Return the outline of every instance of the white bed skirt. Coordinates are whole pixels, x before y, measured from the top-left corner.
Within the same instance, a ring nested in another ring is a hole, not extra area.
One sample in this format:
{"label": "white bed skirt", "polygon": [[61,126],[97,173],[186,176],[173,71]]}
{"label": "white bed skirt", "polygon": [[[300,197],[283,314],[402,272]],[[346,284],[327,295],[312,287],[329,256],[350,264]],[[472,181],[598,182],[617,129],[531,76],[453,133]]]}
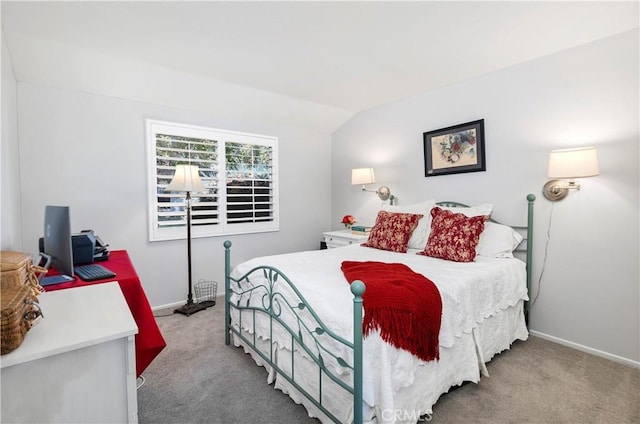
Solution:
{"label": "white bed skirt", "polygon": [[[525,324],[522,300],[514,306],[486,318],[474,328],[472,332],[463,334],[451,347],[440,347],[440,361],[423,362],[408,373],[403,385],[390,393],[377,385],[364,383],[365,391],[369,390],[369,394],[365,399],[373,397],[373,402],[365,402],[363,406],[363,416],[365,421],[373,424],[392,423],[416,423],[422,415],[431,414],[433,406],[441,395],[449,391],[451,387],[459,385],[466,381],[478,382],[482,374],[487,375],[485,364],[497,354],[507,349],[517,339],[524,340],[528,339],[528,331]],[[284,378],[279,375],[245,344],[243,340],[234,334],[234,346],[241,347],[250,354],[257,364],[266,368],[268,372],[267,382],[287,394],[297,403],[304,405],[311,417],[315,417],[324,423],[332,422],[328,417]],[[346,391],[328,379],[324,379],[322,385],[323,398],[321,403],[343,422],[348,423],[353,421],[353,403]],[[306,374],[318,375],[317,365],[300,355],[295,355],[295,374],[299,376]],[[279,348],[275,353],[274,362],[286,370],[290,370],[291,354],[289,350]],[[364,363],[365,380],[376,380],[375,371],[385,365],[385,361],[375,365],[368,362],[365,354]],[[313,381],[303,380],[302,383],[306,391],[313,394],[318,392],[318,383]],[[258,348],[265,352],[269,352],[269,341],[259,337],[255,339]],[[253,339],[252,335],[245,331],[247,338]]]}

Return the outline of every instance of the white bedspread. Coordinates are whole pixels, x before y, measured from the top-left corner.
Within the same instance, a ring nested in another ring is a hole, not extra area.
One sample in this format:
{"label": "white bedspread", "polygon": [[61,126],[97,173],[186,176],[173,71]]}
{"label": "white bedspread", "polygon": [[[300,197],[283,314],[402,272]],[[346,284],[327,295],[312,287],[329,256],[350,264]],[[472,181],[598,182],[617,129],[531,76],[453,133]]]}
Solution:
{"label": "white bedspread", "polygon": [[339,266],[344,260],[394,262],[406,264],[413,270],[424,275],[437,285],[441,295],[443,306],[440,345],[448,347],[452,346],[457,336],[471,331],[477,323],[499,311],[515,305],[519,300],[527,299],[525,263],[518,259],[495,259],[478,257],[475,262],[460,263],[427,257],[410,252],[404,254],[363,247],[356,244],[335,249],[301,252],[256,258],[238,265],[233,272],[235,278],[256,266],[268,264],[279,269],[293,281],[321,318],[327,324],[343,337],[351,340],[352,328],[351,314],[352,304],[353,296]]}
{"label": "white bedspread", "polygon": [[[348,340],[352,340],[353,328],[352,318],[353,296],[340,268],[342,261],[376,261],[406,264],[413,270],[424,275],[436,284],[440,292],[443,309],[439,341],[441,348],[450,348],[464,335],[468,335],[484,320],[527,299],[525,263],[518,259],[494,259],[478,257],[474,263],[459,263],[417,255],[412,251],[405,254],[385,251],[354,245],[339,248],[255,258],[236,266],[232,277],[237,278],[259,265],[272,265],[290,278],[325,324],[337,334]],[[400,389],[413,383],[416,368],[425,364],[408,352],[394,348],[375,336],[364,339],[364,401],[377,409],[393,407],[393,398]],[[256,331],[260,332],[260,323],[256,323]]]}

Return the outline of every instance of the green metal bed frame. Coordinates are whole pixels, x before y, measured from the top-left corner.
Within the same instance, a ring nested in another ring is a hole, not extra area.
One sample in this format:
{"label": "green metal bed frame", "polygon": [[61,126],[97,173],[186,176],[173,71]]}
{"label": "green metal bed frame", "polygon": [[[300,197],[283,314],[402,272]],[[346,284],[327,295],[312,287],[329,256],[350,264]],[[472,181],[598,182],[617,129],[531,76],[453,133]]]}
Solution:
{"label": "green metal bed frame", "polygon": [[[362,377],[363,373],[362,334],[363,303],[362,296],[366,289],[365,284],[358,280],[350,285],[353,296],[353,341],[347,340],[337,335],[323,323],[290,279],[276,268],[267,265],[255,267],[243,275],[236,278],[232,277],[231,256],[231,241],[223,242],[225,251],[225,344],[230,345],[232,333],[241,339],[259,356],[329,418],[337,424],[341,421],[323,405],[322,383],[326,377],[337,384],[353,397],[354,423],[361,424],[363,419],[362,411],[363,399]],[[319,386],[317,398],[305,390],[296,380],[294,355],[297,348],[302,350],[317,365]],[[511,226],[523,234],[524,240],[515,252],[525,252],[526,260],[526,276],[527,292],[531,298],[532,251],[533,233],[533,206],[536,196],[528,193],[527,226]],[[290,335],[291,345],[291,371],[284,370],[274,359],[273,329],[276,324]],[[242,320],[247,314],[254,329],[257,314],[263,314],[268,317],[270,332],[268,353],[256,346],[257,336],[255,330],[250,337],[242,332]],[[327,338],[353,352],[353,360],[350,362],[343,357],[335,354],[326,347]],[[342,380],[327,364],[328,359],[351,371],[353,376],[352,385]],[[289,286],[296,297],[295,301],[285,298],[277,288],[277,284],[285,284]],[[451,201],[442,201],[436,205],[448,207],[468,207],[467,205]],[[296,317],[294,329],[282,319],[283,313],[287,313]],[[231,308],[238,310],[239,322],[234,325],[231,320]],[[252,285],[251,278],[264,278],[267,283]],[[528,322],[529,300],[524,305],[525,322]],[[254,297],[260,300],[260,306],[250,305],[250,299]],[[237,301],[232,303],[231,294],[237,295]],[[304,310],[305,318],[301,317]]]}

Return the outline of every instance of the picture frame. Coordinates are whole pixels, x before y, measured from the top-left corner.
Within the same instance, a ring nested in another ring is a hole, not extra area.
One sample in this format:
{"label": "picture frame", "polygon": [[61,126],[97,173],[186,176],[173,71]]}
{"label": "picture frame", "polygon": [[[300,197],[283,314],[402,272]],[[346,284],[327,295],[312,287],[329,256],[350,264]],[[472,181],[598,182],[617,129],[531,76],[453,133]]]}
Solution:
{"label": "picture frame", "polygon": [[472,172],[486,171],[485,139],[484,132],[484,119],[482,119],[423,133],[425,177]]}

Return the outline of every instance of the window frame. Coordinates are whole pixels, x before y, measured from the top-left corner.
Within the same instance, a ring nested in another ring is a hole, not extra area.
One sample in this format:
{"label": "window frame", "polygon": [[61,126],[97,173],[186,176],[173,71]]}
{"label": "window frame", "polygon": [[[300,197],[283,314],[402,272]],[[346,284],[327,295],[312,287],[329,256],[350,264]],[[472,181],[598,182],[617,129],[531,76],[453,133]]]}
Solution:
{"label": "window frame", "polygon": [[[160,226],[158,207],[159,179],[156,150],[157,146],[157,134],[167,134],[181,137],[196,138],[211,140],[217,144],[218,158],[216,167],[217,179],[217,201],[218,223],[205,225],[194,225],[193,218],[191,229],[192,238],[198,238],[279,231],[278,137],[233,131],[153,119],[146,119],[146,136],[148,163],[147,182],[148,198],[147,202],[148,216],[149,242],[186,239],[185,224],[167,227]],[[226,142],[253,145],[266,146],[271,148],[271,189],[272,219],[264,222],[234,223],[227,222],[227,191]],[[196,193],[191,193],[192,202],[200,197],[206,197]],[[180,194],[176,197],[185,197]]]}

